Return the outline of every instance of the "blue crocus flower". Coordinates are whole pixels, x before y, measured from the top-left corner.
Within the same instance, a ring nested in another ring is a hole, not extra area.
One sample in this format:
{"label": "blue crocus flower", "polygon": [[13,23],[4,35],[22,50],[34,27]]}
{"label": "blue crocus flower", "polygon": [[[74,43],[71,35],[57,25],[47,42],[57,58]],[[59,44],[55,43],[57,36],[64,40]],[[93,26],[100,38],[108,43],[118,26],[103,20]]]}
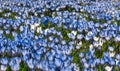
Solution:
{"label": "blue crocus flower", "polygon": [[48,55],[50,56],[47,56],[49,61],[52,61],[54,59],[53,55]]}
{"label": "blue crocus flower", "polygon": [[2,19],[4,20],[1,22],[6,23],[6,19]]}
{"label": "blue crocus flower", "polygon": [[10,34],[10,30],[6,30],[6,34]]}
{"label": "blue crocus flower", "polygon": [[88,63],[84,63],[84,68],[89,68],[90,65]]}
{"label": "blue crocus flower", "polygon": [[117,65],[116,64],[115,60],[113,58],[111,61],[110,59],[110,64],[113,66]]}
{"label": "blue crocus flower", "polygon": [[77,35],[77,39],[81,40],[84,36],[85,35],[79,34]]}
{"label": "blue crocus flower", "polygon": [[58,43],[60,41],[58,40],[60,39],[56,38],[54,39],[55,43]]}
{"label": "blue crocus flower", "polygon": [[62,43],[60,44],[65,45],[66,43],[66,41],[64,40],[60,42]]}
{"label": "blue crocus flower", "polygon": [[70,23],[71,21],[71,19],[67,18],[66,21],[66,23]]}
{"label": "blue crocus flower", "polygon": [[120,54],[116,54],[116,59],[120,60]]}
{"label": "blue crocus flower", "polygon": [[15,65],[11,65],[11,69],[15,71],[20,70],[20,64],[13,64]]}
{"label": "blue crocus flower", "polygon": [[109,63],[110,62],[110,58],[108,57],[104,57],[105,63]]}
{"label": "blue crocus flower", "polygon": [[100,64],[100,59],[98,58],[99,59],[95,59],[97,65]]}
{"label": "blue crocus flower", "polygon": [[120,68],[120,62],[119,60],[118,64],[119,70]]}
{"label": "blue crocus flower", "polygon": [[0,52],[0,53],[4,53],[6,49],[3,45],[1,45]]}
{"label": "blue crocus flower", "polygon": [[63,62],[64,61],[67,59],[67,56],[63,54],[62,54],[61,58]]}
{"label": "blue crocus flower", "polygon": [[7,65],[9,61],[8,62],[8,58],[4,57],[6,58],[3,58],[0,60],[1,64]]}
{"label": "blue crocus flower", "polygon": [[109,51],[114,51],[114,47],[110,46],[108,48]]}
{"label": "blue crocus flower", "polygon": [[75,41],[73,40],[69,42],[69,45],[74,45],[75,43]]}
{"label": "blue crocus flower", "polygon": [[103,65],[105,63],[104,59],[100,59],[100,63]]}
{"label": "blue crocus flower", "polygon": [[0,31],[1,36],[4,32],[3,30],[0,30]]}
{"label": "blue crocus flower", "polygon": [[45,17],[44,24],[46,26],[48,26],[49,21],[49,17]]}
{"label": "blue crocus flower", "polygon": [[58,17],[56,18],[54,18],[53,22],[56,24],[59,22]]}
{"label": "blue crocus flower", "polygon": [[59,59],[55,58],[55,63],[57,67],[60,67],[62,65],[62,61]]}
{"label": "blue crocus flower", "polygon": [[0,34],[0,39],[4,37],[2,36],[4,35]]}
{"label": "blue crocus flower", "polygon": [[85,56],[84,52],[83,52],[79,54],[79,57],[82,58]]}
{"label": "blue crocus flower", "polygon": [[34,61],[33,63],[34,60],[33,59],[29,59],[28,61],[27,59],[27,64],[30,69],[33,69],[34,67]]}

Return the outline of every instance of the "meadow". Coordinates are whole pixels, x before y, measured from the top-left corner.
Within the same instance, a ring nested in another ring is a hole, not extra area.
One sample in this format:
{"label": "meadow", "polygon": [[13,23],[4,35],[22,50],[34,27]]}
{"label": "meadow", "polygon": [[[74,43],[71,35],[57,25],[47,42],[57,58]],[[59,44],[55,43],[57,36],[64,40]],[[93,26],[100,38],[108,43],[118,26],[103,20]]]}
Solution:
{"label": "meadow", "polygon": [[3,0],[5,1],[0,1],[0,71],[120,71],[120,1],[107,0],[103,1],[85,0],[30,0],[15,0],[11,1]]}

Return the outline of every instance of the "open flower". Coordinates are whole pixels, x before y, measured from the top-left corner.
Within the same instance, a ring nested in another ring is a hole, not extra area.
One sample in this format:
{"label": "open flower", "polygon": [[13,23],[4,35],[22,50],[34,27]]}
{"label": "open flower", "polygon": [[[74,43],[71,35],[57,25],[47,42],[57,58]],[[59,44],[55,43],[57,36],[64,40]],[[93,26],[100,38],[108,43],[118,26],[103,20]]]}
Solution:
{"label": "open flower", "polygon": [[5,71],[6,71],[7,67],[6,65],[1,65],[0,70]]}
{"label": "open flower", "polygon": [[112,67],[108,66],[106,66],[105,69],[107,71],[112,71]]}

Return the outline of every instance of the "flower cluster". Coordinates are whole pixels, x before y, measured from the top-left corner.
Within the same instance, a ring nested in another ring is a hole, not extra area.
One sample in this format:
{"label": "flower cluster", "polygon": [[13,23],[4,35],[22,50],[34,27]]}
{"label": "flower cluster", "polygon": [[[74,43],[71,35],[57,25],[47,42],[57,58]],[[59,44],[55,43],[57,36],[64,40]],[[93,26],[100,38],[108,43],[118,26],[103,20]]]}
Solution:
{"label": "flower cluster", "polygon": [[103,1],[81,0],[59,0],[61,1],[55,0],[15,0],[11,1],[0,1],[0,71],[11,71],[9,70],[18,71],[52,71],[106,71],[119,71],[120,69],[120,14],[120,2],[118,1]]}

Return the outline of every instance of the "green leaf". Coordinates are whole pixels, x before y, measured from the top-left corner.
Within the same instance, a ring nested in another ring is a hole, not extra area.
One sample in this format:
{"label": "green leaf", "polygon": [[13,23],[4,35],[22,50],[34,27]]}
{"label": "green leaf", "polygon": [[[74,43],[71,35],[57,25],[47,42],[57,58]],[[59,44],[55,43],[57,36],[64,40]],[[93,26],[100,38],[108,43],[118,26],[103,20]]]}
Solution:
{"label": "green leaf", "polygon": [[13,71],[9,65],[6,71]]}
{"label": "green leaf", "polygon": [[23,62],[22,60],[21,65],[20,71],[30,71],[30,70],[25,62]]}

